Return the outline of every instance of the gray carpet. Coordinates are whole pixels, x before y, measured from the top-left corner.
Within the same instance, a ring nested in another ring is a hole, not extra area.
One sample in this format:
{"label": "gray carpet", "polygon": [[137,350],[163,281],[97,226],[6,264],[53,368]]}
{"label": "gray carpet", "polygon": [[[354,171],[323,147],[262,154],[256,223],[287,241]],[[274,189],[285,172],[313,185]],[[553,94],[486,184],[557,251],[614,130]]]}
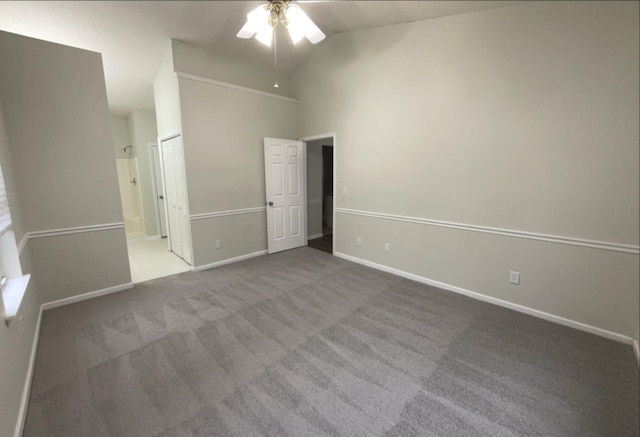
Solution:
{"label": "gray carpet", "polygon": [[198,273],[185,273],[136,285],[134,289],[45,312],[24,436],[528,436],[638,436],[638,369],[631,347],[357,265],[306,247]]}

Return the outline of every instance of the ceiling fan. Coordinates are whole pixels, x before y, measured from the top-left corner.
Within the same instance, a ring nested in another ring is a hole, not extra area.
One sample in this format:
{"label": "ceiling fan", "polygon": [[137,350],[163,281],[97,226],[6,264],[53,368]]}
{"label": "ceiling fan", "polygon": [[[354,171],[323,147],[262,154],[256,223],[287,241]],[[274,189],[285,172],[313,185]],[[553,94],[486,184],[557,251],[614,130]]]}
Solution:
{"label": "ceiling fan", "polygon": [[250,12],[247,16],[247,21],[237,34],[237,38],[250,39],[255,35],[256,39],[266,46],[271,47],[273,36],[273,31],[279,24],[283,24],[288,30],[294,44],[298,43],[305,36],[313,45],[323,40],[326,36],[298,5],[294,4],[290,4],[290,0],[269,0],[267,4],[262,5]]}

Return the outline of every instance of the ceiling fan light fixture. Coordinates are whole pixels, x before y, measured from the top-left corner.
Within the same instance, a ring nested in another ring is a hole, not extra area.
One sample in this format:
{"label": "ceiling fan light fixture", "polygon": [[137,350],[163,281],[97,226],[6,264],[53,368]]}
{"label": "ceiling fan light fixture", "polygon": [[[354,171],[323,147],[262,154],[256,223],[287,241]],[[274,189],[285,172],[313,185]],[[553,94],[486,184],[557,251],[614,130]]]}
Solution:
{"label": "ceiling fan light fixture", "polygon": [[237,34],[237,38],[250,39],[255,35],[256,39],[270,48],[273,37],[273,29],[281,23],[286,26],[294,44],[296,44],[305,36],[311,43],[315,44],[325,39],[325,35],[313,22],[306,14],[303,10],[296,5],[289,5],[287,0],[270,0],[268,4],[260,6],[252,11],[247,16],[247,21]]}

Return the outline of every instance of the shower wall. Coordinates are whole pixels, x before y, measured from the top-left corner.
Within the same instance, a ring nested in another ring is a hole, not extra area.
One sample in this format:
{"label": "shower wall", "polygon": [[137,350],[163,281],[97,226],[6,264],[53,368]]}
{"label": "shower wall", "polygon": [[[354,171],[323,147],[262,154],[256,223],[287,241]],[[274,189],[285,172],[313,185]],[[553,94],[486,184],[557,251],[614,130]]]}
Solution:
{"label": "shower wall", "polygon": [[145,233],[144,216],[142,205],[140,183],[140,174],[138,162],[137,151],[135,147],[129,148],[124,152],[122,150],[127,146],[133,144],[129,134],[127,117],[112,114],[110,117],[113,142],[116,159],[116,164],[125,228],[126,234]]}
{"label": "shower wall", "polygon": [[153,183],[154,179],[152,175],[153,171],[149,143],[153,144],[157,143],[157,130],[154,112],[136,109],[132,111],[126,118],[127,129],[129,142],[133,147],[133,152],[131,156],[137,157],[137,168],[140,179],[139,188],[141,195],[141,208],[143,219],[143,225],[144,231],[147,237],[159,236],[159,231],[156,202]]}
{"label": "shower wall", "polygon": [[144,220],[142,208],[137,158],[116,158],[117,169],[125,227],[126,234],[140,233],[144,232]]}

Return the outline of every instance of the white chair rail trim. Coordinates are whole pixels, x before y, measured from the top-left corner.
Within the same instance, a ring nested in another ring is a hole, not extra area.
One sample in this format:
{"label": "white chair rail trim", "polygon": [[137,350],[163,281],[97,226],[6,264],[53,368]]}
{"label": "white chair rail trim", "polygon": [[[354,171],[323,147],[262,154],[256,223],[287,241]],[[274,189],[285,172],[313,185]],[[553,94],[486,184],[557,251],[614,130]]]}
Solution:
{"label": "white chair rail trim", "polygon": [[245,214],[263,212],[267,211],[265,206],[259,207],[240,209],[215,212],[196,214],[191,215],[190,218],[192,220],[197,220],[215,218],[224,216],[228,216]]}
{"label": "white chair rail trim", "polygon": [[74,234],[119,229],[124,229],[124,222],[115,222],[117,223],[100,224],[57,229],[45,230],[28,232],[23,236],[18,244],[18,253],[21,253],[29,240],[39,238],[51,237]]}
{"label": "white chair rail trim", "polygon": [[368,217],[373,218],[442,227],[511,237],[516,238],[535,240],[568,245],[585,247],[639,255],[640,253],[640,247],[621,243],[609,242],[546,234],[483,226],[451,222],[422,218],[397,215],[341,208],[336,208],[336,213]]}

